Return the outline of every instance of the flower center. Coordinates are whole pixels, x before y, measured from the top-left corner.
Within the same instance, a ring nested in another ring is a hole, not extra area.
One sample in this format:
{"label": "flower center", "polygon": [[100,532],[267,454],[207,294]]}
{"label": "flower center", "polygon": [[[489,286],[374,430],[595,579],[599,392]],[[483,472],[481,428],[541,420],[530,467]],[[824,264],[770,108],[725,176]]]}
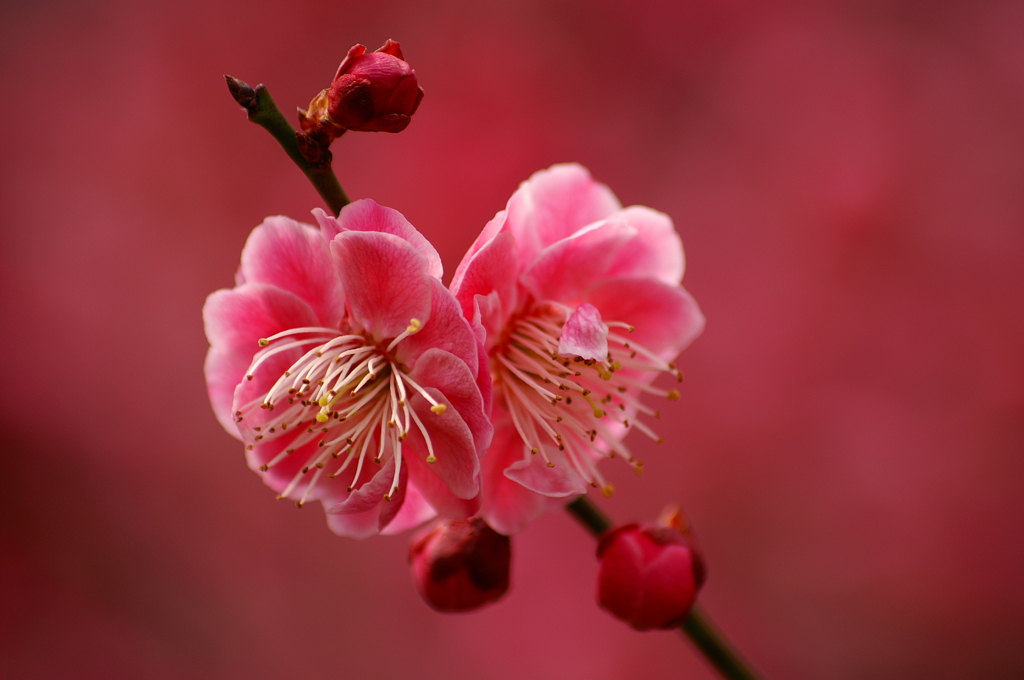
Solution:
{"label": "flower center", "polygon": [[[258,341],[263,350],[256,354],[245,378],[250,381],[263,364],[280,353],[298,350],[305,352],[274,383],[266,393],[238,409],[235,416],[247,448],[288,435],[294,437],[288,447],[260,466],[264,472],[287,459],[302,447],[316,440],[317,446],[278,498],[290,497],[311,470],[314,474],[297,504],[302,506],[331,461],[341,461],[327,476],[333,478],[354,468],[349,492],[353,491],[368,459],[379,466],[391,456],[395,461],[392,485],[384,498],[387,502],[398,490],[402,459],[402,443],[414,427],[420,431],[426,443],[429,463],[437,462],[428,430],[408,401],[417,392],[431,404],[431,411],[439,415],[447,409],[406,374],[401,365],[392,358],[391,351],[405,337],[419,331],[423,324],[413,318],[407,330],[382,348],[361,335],[344,333],[336,329],[313,327],[292,329]],[[253,428],[243,424],[247,418],[261,423]]]}
{"label": "flower center", "polygon": [[643,461],[636,460],[621,441],[629,430],[636,428],[657,442],[663,441],[655,432],[635,417],[641,412],[659,419],[660,413],[640,403],[641,394],[647,393],[674,400],[679,400],[678,390],[662,390],[651,386],[652,372],[673,373],[681,383],[682,375],[675,367],[644,347],[627,339],[634,327],[622,322],[608,320],[608,354],[604,361],[558,355],[558,349],[562,328],[571,311],[557,305],[539,305],[512,324],[506,340],[498,344],[491,355],[496,387],[504,397],[514,425],[523,441],[525,456],[540,454],[548,467],[556,466],[544,449],[552,446],[565,453],[568,462],[585,482],[610,497],[613,490],[597,469],[596,462],[604,457],[621,457],[640,475],[643,469]]}

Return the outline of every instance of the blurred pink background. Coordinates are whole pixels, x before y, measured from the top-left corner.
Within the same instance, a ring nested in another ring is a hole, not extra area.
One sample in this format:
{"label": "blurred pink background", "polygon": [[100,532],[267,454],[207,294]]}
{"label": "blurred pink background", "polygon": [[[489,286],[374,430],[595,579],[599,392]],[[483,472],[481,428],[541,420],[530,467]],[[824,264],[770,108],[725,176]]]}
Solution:
{"label": "blurred pink background", "polygon": [[248,122],[227,93],[222,73],[266,84],[287,113],[325,87],[349,45],[399,39],[427,94],[413,124],[401,135],[349,133],[335,144],[336,170],[348,192],[401,210],[439,248],[449,275],[478,231],[529,173],[558,161],[582,161],[627,204],[646,204],[673,215],[688,252],[686,282],[707,314],[707,331],[679,360],[687,376],[681,403],[662,407],[662,447],[634,438],[648,472],[639,480],[624,466],[605,466],[619,493],[599,505],[620,521],[652,519],[668,501],[681,504],[692,518],[710,566],[704,606],[770,679],[1024,677],[1024,5],[1019,2],[519,2],[270,3],[185,0],[174,8],[116,0],[18,2],[0,6],[0,299],[4,349],[0,365],[0,676],[7,678],[712,678],[702,660],[675,633],[636,633],[596,609],[594,542],[567,515],[551,514],[514,539],[514,588],[502,603],[472,615],[440,616],[420,602],[407,572],[407,536],[353,541],[329,533],[321,510],[275,502],[210,412],[201,369],[206,346],[199,312],[207,293],[232,284],[244,238],[268,214],[308,219],[318,196],[265,132]]}

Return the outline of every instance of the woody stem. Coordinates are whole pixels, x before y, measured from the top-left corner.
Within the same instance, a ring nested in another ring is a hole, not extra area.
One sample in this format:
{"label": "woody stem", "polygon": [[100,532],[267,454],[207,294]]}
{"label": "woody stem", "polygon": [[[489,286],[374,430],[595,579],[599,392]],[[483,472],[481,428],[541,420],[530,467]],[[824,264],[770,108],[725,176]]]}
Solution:
{"label": "woody stem", "polygon": [[[704,656],[708,662],[716,668],[723,678],[730,680],[760,680],[760,676],[742,657],[713,625],[705,612],[695,603],[687,617],[680,626],[681,632],[686,635]],[[612,521],[582,495],[565,507],[569,513],[597,538],[613,527]]]}
{"label": "woody stem", "polygon": [[341,209],[350,202],[332,169],[329,160],[325,163],[314,166],[309,163],[302,154],[297,143],[296,132],[277,107],[265,85],[261,84],[253,88],[243,81],[229,76],[225,76],[229,90],[233,97],[247,112],[249,121],[258,124],[269,132],[279,143],[287,154],[311,182],[332,213],[337,216]]}

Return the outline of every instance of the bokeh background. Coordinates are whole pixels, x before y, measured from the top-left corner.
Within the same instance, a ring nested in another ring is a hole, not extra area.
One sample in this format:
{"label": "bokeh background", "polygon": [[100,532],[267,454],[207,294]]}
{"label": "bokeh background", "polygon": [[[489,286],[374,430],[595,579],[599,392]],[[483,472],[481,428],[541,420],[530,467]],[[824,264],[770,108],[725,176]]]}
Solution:
{"label": "bokeh background", "polygon": [[559,161],[582,161],[627,204],[646,204],[673,215],[688,252],[686,282],[708,316],[707,330],[678,362],[687,374],[681,402],[662,408],[662,447],[632,441],[648,464],[643,480],[612,464],[605,467],[619,492],[599,505],[620,521],[652,519],[668,501],[681,504],[695,523],[711,572],[702,601],[722,628],[771,679],[1021,678],[1024,670],[1024,5],[1016,1],[759,3],[742,1],[296,2],[197,0],[163,3],[4,0],[0,9],[0,672],[3,678],[712,678],[702,660],[673,632],[638,634],[599,611],[593,601],[594,543],[567,515],[548,515],[515,539],[514,588],[503,602],[475,614],[444,617],[422,605],[407,574],[407,536],[354,541],[331,535],[319,508],[280,503],[243,464],[240,445],[218,426],[207,403],[201,368],[206,346],[199,311],[208,292],[231,285],[246,234],[269,213],[306,219],[319,198],[264,131],[248,123],[225,89],[222,73],[267,84],[285,112],[305,103],[327,83],[350,44],[399,39],[427,94],[410,128],[400,135],[350,133],[335,144],[336,169],[348,192],[401,210],[438,248],[450,275],[475,234],[531,172]]}

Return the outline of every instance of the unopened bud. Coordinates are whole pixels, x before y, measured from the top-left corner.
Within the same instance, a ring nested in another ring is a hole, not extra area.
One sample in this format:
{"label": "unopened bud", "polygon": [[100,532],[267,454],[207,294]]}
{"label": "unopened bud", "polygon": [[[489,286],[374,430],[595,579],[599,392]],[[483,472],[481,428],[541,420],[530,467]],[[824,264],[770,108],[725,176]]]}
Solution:
{"label": "unopened bud", "polygon": [[467,520],[445,521],[415,540],[410,549],[409,558],[415,583],[420,594],[429,606],[441,612],[464,612],[474,610],[501,598],[508,591],[511,555],[510,538],[496,532],[478,517]]}
{"label": "unopened bud", "polygon": [[308,110],[299,112],[301,129],[315,141],[325,146],[347,130],[364,131],[400,132],[407,127],[423,96],[423,90],[419,87],[415,72],[403,58],[399,43],[389,40],[376,52],[368,53],[363,45],[354,46],[340,65],[330,87],[320,92],[311,102]]}
{"label": "unopened bud", "polygon": [[600,562],[597,585],[597,603],[614,616],[638,630],[666,629],[678,626],[689,612],[705,579],[704,563],[695,547],[687,525],[678,511],[664,513],[657,524],[638,525],[630,524],[611,530],[602,537],[597,552]]}

